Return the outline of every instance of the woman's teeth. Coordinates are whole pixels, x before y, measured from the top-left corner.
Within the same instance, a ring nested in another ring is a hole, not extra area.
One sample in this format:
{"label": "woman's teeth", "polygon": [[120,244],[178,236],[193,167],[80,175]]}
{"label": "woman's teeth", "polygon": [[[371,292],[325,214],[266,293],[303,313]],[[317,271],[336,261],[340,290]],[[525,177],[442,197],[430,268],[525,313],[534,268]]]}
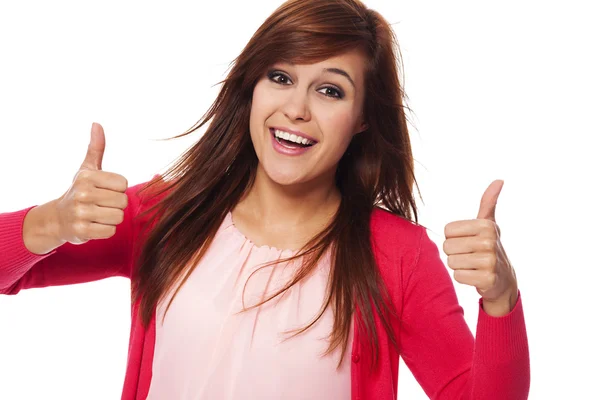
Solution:
{"label": "woman's teeth", "polygon": [[279,143],[281,139],[298,144],[304,146],[312,146],[315,142],[299,136],[283,131],[274,129],[274,134]]}

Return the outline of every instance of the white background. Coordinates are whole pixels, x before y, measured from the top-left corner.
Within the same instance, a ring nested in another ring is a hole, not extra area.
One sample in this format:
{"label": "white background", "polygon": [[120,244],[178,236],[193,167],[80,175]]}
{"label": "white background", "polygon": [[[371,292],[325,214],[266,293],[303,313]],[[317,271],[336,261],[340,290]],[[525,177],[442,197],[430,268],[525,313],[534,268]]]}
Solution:
{"label": "white background", "polygon": [[[425,203],[419,202],[420,218],[441,250],[444,226],[451,221],[475,218],[484,189],[495,179],[506,180],[496,209],[504,246],[516,270],[523,301],[531,353],[531,399],[588,399],[599,395],[598,261],[598,157],[600,70],[597,39],[600,35],[594,2],[505,1],[500,3],[473,1],[441,2],[373,0],[366,2],[395,25],[404,59],[406,88],[413,111],[411,129],[419,183]],[[131,185],[148,180],[178,157],[201,133],[167,143],[154,140],[180,134],[196,122],[212,102],[228,66],[265,18],[282,2],[275,0],[255,2],[233,0],[156,3],[124,1],[82,2],[59,0],[0,2],[0,212],[14,211],[53,200],[65,192],[85,155],[92,121],[102,123],[108,140],[102,169],[125,175]],[[82,285],[22,291],[18,296],[0,296],[0,399],[119,399],[125,370],[129,327],[129,282],[121,277]],[[454,283],[469,326],[475,331],[478,308],[475,288]],[[408,370],[401,363],[399,399],[426,399]]]}

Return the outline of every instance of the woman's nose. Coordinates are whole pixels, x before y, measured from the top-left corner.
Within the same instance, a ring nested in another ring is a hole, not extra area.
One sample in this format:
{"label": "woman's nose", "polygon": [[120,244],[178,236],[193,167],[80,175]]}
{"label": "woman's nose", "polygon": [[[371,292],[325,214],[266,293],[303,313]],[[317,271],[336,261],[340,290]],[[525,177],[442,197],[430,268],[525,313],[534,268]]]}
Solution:
{"label": "woman's nose", "polygon": [[307,121],[311,119],[311,115],[308,103],[308,97],[306,93],[300,93],[300,90],[296,90],[288,96],[286,103],[283,106],[283,113],[291,120],[300,120]]}

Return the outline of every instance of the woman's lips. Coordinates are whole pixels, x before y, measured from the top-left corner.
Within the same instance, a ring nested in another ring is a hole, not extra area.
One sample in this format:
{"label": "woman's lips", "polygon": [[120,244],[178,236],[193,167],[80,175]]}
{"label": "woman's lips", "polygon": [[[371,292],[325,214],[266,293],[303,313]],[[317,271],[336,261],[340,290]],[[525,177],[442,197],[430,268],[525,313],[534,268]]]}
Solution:
{"label": "woman's lips", "polygon": [[301,155],[305,153],[314,147],[314,145],[310,146],[294,147],[289,147],[279,142],[276,138],[273,129],[270,129],[270,133],[271,141],[273,147],[275,151],[283,155],[290,156],[297,156]]}
{"label": "woman's lips", "polygon": [[272,134],[274,130],[278,130],[282,131],[287,132],[290,134],[295,134],[293,135],[299,136],[315,143],[318,143],[318,140],[308,135],[303,132],[283,127],[275,126],[269,128]]}

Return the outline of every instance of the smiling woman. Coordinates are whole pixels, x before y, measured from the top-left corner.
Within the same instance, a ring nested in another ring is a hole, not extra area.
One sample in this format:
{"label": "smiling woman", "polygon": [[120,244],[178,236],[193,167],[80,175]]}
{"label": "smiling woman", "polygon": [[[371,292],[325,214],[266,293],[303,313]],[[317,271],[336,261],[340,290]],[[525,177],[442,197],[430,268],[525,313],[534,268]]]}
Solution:
{"label": "smiling woman", "polygon": [[[296,185],[318,178],[334,182],[336,167],[353,137],[367,129],[363,114],[365,65],[367,58],[362,50],[354,50],[311,64],[295,64],[277,63],[256,83],[253,93],[249,127],[253,146],[259,161],[257,175],[265,174],[271,180],[280,185]],[[280,132],[278,139],[276,132]]]}
{"label": "smiling woman", "polygon": [[49,204],[1,215],[0,252],[9,255],[0,260],[0,293],[15,294],[22,289],[90,281],[113,276],[129,276],[132,287],[132,325],[123,399],[396,399],[400,355],[430,397],[438,399],[525,399],[529,388],[528,345],[519,292],[510,311],[500,318],[480,311],[476,342],[467,326],[452,283],[436,247],[418,221],[414,193],[414,164],[405,113],[405,96],[400,83],[400,55],[393,30],[381,15],[356,0],[289,0],[279,7],[258,29],[234,63],[216,99],[203,118],[179,138],[208,124],[206,132],[163,176],[128,188],[124,177],[100,170],[105,141],[102,127],[94,123],[87,157],[68,192]]}

